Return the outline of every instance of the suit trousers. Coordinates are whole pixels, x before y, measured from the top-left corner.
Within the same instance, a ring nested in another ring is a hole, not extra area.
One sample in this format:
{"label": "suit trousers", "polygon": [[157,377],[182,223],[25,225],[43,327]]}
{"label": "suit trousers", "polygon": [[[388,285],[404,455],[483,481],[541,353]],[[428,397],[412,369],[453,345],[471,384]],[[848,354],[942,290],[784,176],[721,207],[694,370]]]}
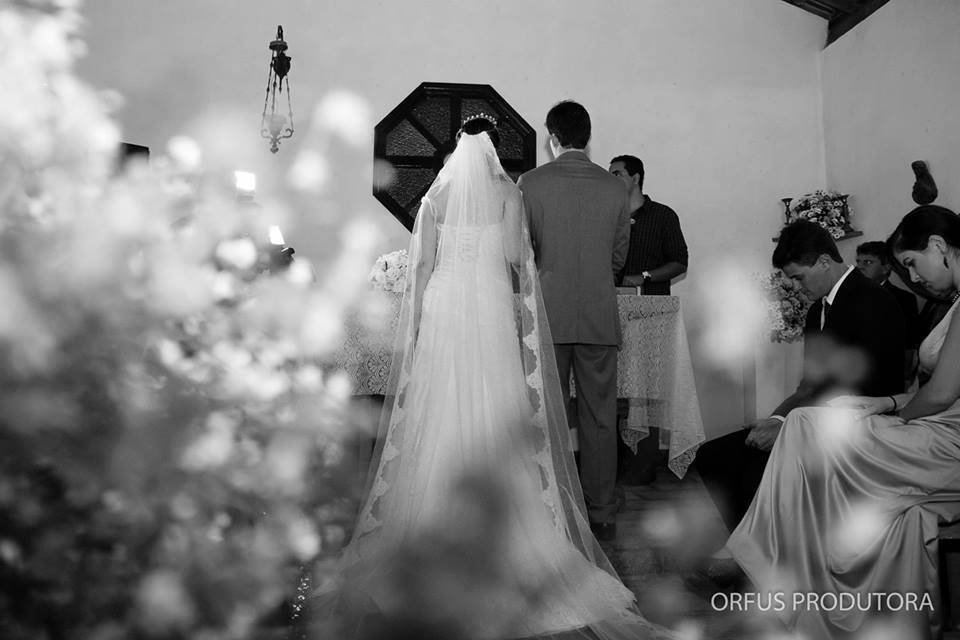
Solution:
{"label": "suit trousers", "polygon": [[571,419],[571,423],[579,423],[578,436],[580,456],[580,478],[590,521],[594,523],[614,523],[617,508],[616,485],[617,461],[617,364],[618,350],[616,346],[590,344],[554,344],[556,359],[564,402],[570,412],[570,375],[572,370],[577,393],[576,420]]}
{"label": "suit trousers", "polygon": [[697,452],[695,464],[698,472],[728,529],[732,532],[746,513],[760,485],[770,453],[747,445],[746,440],[749,430],[741,430],[704,443]]}

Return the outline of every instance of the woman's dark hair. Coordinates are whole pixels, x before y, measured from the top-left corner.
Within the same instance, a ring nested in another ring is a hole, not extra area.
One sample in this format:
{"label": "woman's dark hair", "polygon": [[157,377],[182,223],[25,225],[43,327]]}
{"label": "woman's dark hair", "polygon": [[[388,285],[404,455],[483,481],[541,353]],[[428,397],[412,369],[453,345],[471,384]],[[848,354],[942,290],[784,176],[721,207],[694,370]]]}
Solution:
{"label": "woman's dark hair", "polygon": [[803,266],[812,266],[822,254],[829,255],[835,262],[842,263],[842,258],[837,248],[835,241],[828,231],[818,224],[805,220],[798,220],[788,225],[782,229],[778,242],[772,257],[773,267],[781,269],[788,264],[792,263]]}
{"label": "woman's dark hair", "polygon": [[549,133],[556,135],[561,146],[566,148],[583,149],[587,146],[591,136],[591,122],[588,112],[583,106],[576,102],[567,100],[559,103],[550,109],[546,118],[546,127]]}
{"label": "woman's dark hair", "polygon": [[500,140],[499,134],[494,123],[486,118],[480,117],[474,117],[465,121],[457,135],[458,141],[461,134],[475,135],[483,132],[487,132],[493,144],[494,148],[499,148]]}
{"label": "woman's dark hair", "polygon": [[943,238],[949,247],[960,252],[960,217],[949,209],[936,205],[924,205],[916,208],[905,215],[886,242],[891,254],[906,251],[921,251],[927,248],[930,236],[937,235]]}

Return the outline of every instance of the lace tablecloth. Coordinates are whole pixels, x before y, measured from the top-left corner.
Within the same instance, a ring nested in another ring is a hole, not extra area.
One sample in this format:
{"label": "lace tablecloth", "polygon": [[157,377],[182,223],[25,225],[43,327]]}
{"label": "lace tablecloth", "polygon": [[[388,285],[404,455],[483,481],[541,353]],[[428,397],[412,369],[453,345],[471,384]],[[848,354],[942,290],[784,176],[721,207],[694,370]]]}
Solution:
{"label": "lace tablecloth", "polygon": [[[629,413],[625,425],[621,425],[621,438],[634,450],[638,441],[649,436],[649,427],[660,427],[662,445],[668,449],[668,467],[679,477],[683,477],[705,437],[685,329],[680,311],[679,297],[618,295],[618,303],[624,343],[618,357],[618,396],[629,401]],[[344,339],[333,358],[334,366],[343,371],[352,379],[354,395],[384,395],[391,363],[391,348],[399,311],[400,294],[385,294],[383,299],[385,307],[379,320],[352,318],[347,320]]]}
{"label": "lace tablecloth", "polygon": [[621,438],[634,450],[637,442],[648,436],[650,427],[660,427],[661,441],[669,450],[668,466],[679,478],[684,476],[705,436],[685,328],[680,310],[680,299],[674,296],[653,296],[619,295],[618,302],[623,341],[618,360],[618,397],[628,399],[629,409],[626,425],[621,425]]}

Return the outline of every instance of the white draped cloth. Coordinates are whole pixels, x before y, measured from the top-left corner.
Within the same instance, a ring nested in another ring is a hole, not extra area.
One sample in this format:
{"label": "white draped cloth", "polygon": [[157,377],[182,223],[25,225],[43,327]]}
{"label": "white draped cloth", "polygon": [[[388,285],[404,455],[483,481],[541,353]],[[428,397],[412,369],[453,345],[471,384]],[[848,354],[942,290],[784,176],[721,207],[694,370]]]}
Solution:
{"label": "white draped cloth", "polygon": [[[960,519],[960,404],[959,400],[941,413],[904,422],[900,417],[879,415],[855,421],[848,409],[824,407],[797,409],[790,413],[777,440],[754,501],[726,545],[762,594],[781,594],[785,606],[776,613],[811,639],[868,637],[933,638],[940,622],[933,608],[939,609],[937,562],[939,523]],[[957,302],[919,347],[920,365],[928,372],[939,366],[959,366],[954,362],[938,362],[939,354],[956,308]]]}

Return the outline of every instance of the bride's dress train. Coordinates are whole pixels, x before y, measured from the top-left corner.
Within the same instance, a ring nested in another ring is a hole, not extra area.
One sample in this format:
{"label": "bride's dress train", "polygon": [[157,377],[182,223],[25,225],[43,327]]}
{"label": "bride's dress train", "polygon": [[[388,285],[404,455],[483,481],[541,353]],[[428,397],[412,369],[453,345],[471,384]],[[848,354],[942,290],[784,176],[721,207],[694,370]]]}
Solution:
{"label": "bride's dress train", "polygon": [[[517,188],[503,173],[488,137],[463,136],[456,152],[422,203],[410,252],[410,280],[404,300],[391,383],[368,490],[343,564],[350,591],[367,595],[382,612],[397,606],[397,576],[390,558],[402,549],[417,548],[423,566],[406,574],[413,582],[428,574],[432,555],[445,553],[473,568],[466,574],[436,572],[432,574],[439,597],[425,607],[443,606],[444,598],[470,602],[455,613],[462,631],[472,638],[517,638],[567,632],[591,638],[615,639],[659,637],[666,634],[640,617],[632,594],[617,577],[590,531],[572,457],[547,325]],[[423,262],[429,266],[429,278],[418,277],[414,266]]]}

